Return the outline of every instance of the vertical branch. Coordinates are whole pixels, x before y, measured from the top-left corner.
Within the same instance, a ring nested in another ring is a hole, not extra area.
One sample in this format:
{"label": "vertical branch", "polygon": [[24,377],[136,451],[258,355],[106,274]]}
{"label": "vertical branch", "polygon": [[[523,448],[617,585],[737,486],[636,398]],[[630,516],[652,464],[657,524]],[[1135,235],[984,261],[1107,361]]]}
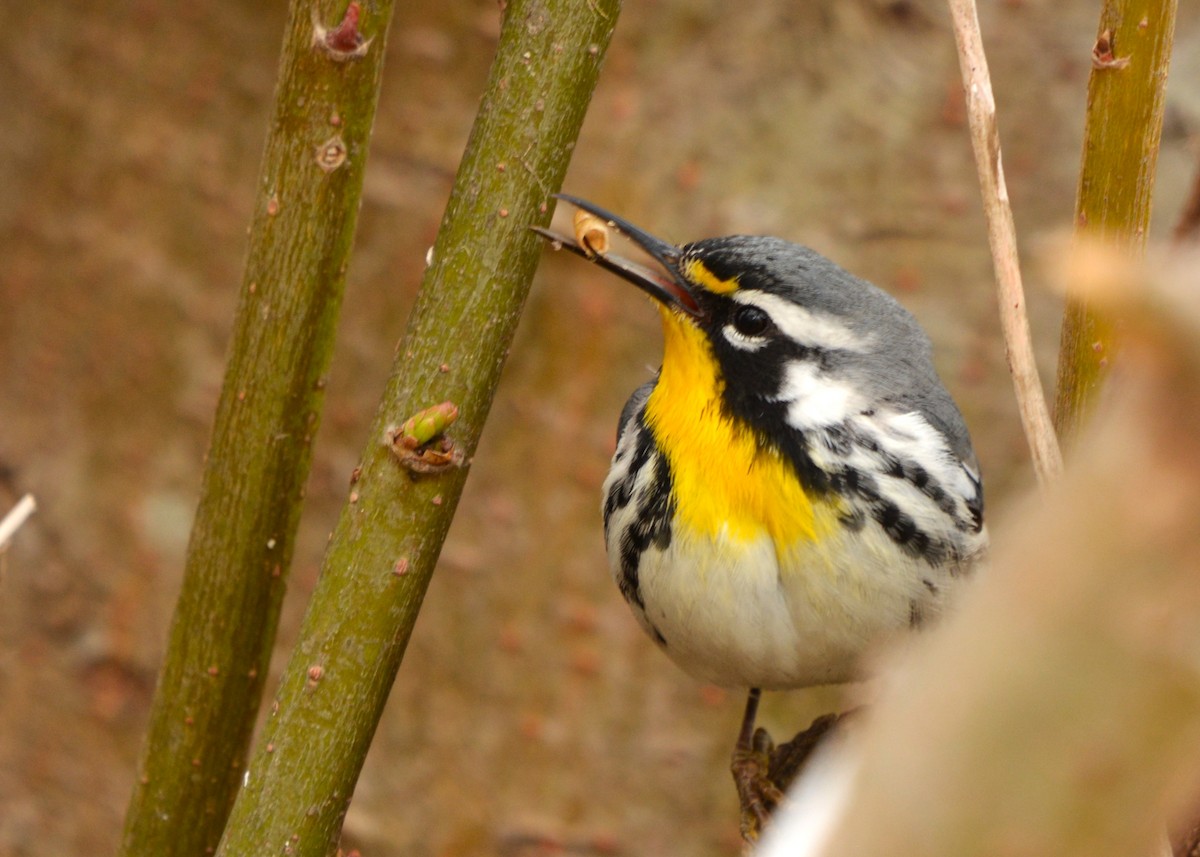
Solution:
{"label": "vertical branch", "polygon": [[317,24],[319,11],[336,19],[344,7],[304,0],[293,0],[249,239],[249,249],[232,338],[184,574],[134,790],[127,813],[121,855],[210,855],[218,842],[238,786],[265,679],[323,399],[322,393],[359,209],[368,142],[374,120],[391,0],[376,0],[364,16],[358,2],[350,2],[341,25],[328,29]]}
{"label": "vertical branch", "polygon": [[[1076,235],[1100,238],[1137,257],[1143,253],[1148,229],[1165,100],[1165,89],[1176,15],[1176,0],[1105,0],[1092,56],[1082,160],[1076,206]],[[1069,296],[1061,337],[1054,422],[1065,439],[1076,433],[1119,345],[1115,320],[1095,310],[1083,296]]]}
{"label": "vertical branch", "polygon": [[[459,497],[541,249],[529,226],[549,222],[549,194],[560,186],[617,17],[619,0],[508,0],[498,52],[407,331],[402,340],[349,497],[333,535],[300,634],[218,853],[227,857],[269,854],[326,855],[335,851],[345,812],[405,649]],[[396,427],[403,426],[403,437],[414,445],[444,433],[428,460],[406,445],[395,455]]]}
{"label": "vertical branch", "polygon": [[983,199],[997,283],[1000,313],[1007,356],[1025,436],[1030,448],[1036,474],[1043,485],[1057,477],[1062,471],[1062,459],[1035,361],[1021,278],[1013,217],[1004,176],[993,94],[974,0],[949,0],[966,97],[972,142]]}

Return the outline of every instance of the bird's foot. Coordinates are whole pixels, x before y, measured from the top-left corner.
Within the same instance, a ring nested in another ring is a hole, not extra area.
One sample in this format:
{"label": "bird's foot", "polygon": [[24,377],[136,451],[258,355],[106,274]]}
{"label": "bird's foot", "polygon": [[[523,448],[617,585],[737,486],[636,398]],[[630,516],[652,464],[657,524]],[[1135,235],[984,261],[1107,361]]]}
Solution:
{"label": "bird's foot", "polygon": [[802,771],[818,744],[854,711],[838,714],[830,714],[818,718],[806,729],[784,744],[776,746],[766,730],[759,728],[754,731],[752,741],[745,745],[740,743],[735,749],[731,766],[740,804],[740,827],[743,840],[749,845],[755,844],[775,810],[786,801],[786,791]]}
{"label": "bird's foot", "polygon": [[817,718],[804,730],[785,743],[772,748],[769,763],[772,782],[781,790],[786,791],[798,777],[810,759],[814,751],[822,740],[858,709],[838,714],[828,714]]}
{"label": "bird's foot", "polygon": [[759,728],[754,731],[753,740],[747,745],[739,744],[735,749],[731,764],[731,770],[740,802],[740,829],[743,840],[749,845],[756,844],[772,814],[785,799],[783,793],[770,776],[770,764],[775,745],[765,729]]}

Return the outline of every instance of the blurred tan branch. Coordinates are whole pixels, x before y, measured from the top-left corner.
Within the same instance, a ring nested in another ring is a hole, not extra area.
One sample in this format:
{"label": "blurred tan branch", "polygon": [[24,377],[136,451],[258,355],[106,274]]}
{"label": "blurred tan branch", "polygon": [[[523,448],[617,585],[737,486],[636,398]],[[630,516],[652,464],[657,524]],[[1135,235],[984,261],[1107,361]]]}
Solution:
{"label": "blurred tan branch", "polygon": [[1136,273],[1111,249],[1076,270],[1090,300],[1128,319],[1122,374],[1111,382],[1113,396],[1081,439],[1066,477],[1043,497],[1030,497],[1018,519],[1002,531],[994,567],[946,626],[922,639],[887,678],[889,694],[802,779],[797,813],[781,818],[764,855],[1019,855],[1051,857],[1153,854],[1161,850],[1163,825],[1189,808],[1200,787],[1200,579],[1200,528],[1194,526],[1200,499],[1200,309],[1196,257],[1152,278]]}
{"label": "blurred tan branch", "polygon": [[1023,426],[1039,482],[1045,486],[1062,472],[1062,458],[1035,361],[1021,277],[1013,217],[1004,176],[993,93],[974,0],[949,0],[963,80],[971,135],[985,211],[997,283],[1000,313],[1008,361]]}

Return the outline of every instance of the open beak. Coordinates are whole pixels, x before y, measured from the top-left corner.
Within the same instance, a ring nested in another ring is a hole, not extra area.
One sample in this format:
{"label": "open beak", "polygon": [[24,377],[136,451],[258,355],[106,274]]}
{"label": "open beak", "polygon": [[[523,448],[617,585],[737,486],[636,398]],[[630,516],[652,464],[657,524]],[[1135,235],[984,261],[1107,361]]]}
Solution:
{"label": "open beak", "polygon": [[627,259],[583,245],[575,238],[564,236],[540,227],[530,227],[534,232],[553,243],[554,247],[562,247],[629,281],[656,300],[689,316],[698,317],[701,311],[692,291],[679,270],[680,252],[679,248],[650,234],[608,211],[582,199],[564,194],[554,194],[555,197],[603,221],[604,226],[623,236],[647,253],[663,270],[658,271]]}

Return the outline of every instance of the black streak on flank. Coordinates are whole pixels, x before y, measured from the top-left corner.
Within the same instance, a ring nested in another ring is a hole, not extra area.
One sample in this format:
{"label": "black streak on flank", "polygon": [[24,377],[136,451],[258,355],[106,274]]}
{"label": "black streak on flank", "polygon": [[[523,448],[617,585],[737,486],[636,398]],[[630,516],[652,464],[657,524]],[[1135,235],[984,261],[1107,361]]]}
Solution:
{"label": "black streak on flank", "polygon": [[659,455],[654,462],[653,478],[641,496],[635,519],[622,536],[620,547],[620,572],[618,585],[626,600],[644,612],[645,606],[639,589],[639,567],[642,554],[652,545],[663,551],[669,547],[671,539],[671,522],[674,511],[671,496],[671,476],[669,466],[665,457]]}
{"label": "black streak on flank", "polygon": [[[603,512],[604,524],[606,532],[612,514],[617,510],[625,508],[631,500],[636,479],[649,459],[653,448],[653,443],[649,430],[639,424],[639,431],[631,460],[624,476],[613,484],[606,498]],[[618,451],[616,460],[620,459],[623,453]]]}

